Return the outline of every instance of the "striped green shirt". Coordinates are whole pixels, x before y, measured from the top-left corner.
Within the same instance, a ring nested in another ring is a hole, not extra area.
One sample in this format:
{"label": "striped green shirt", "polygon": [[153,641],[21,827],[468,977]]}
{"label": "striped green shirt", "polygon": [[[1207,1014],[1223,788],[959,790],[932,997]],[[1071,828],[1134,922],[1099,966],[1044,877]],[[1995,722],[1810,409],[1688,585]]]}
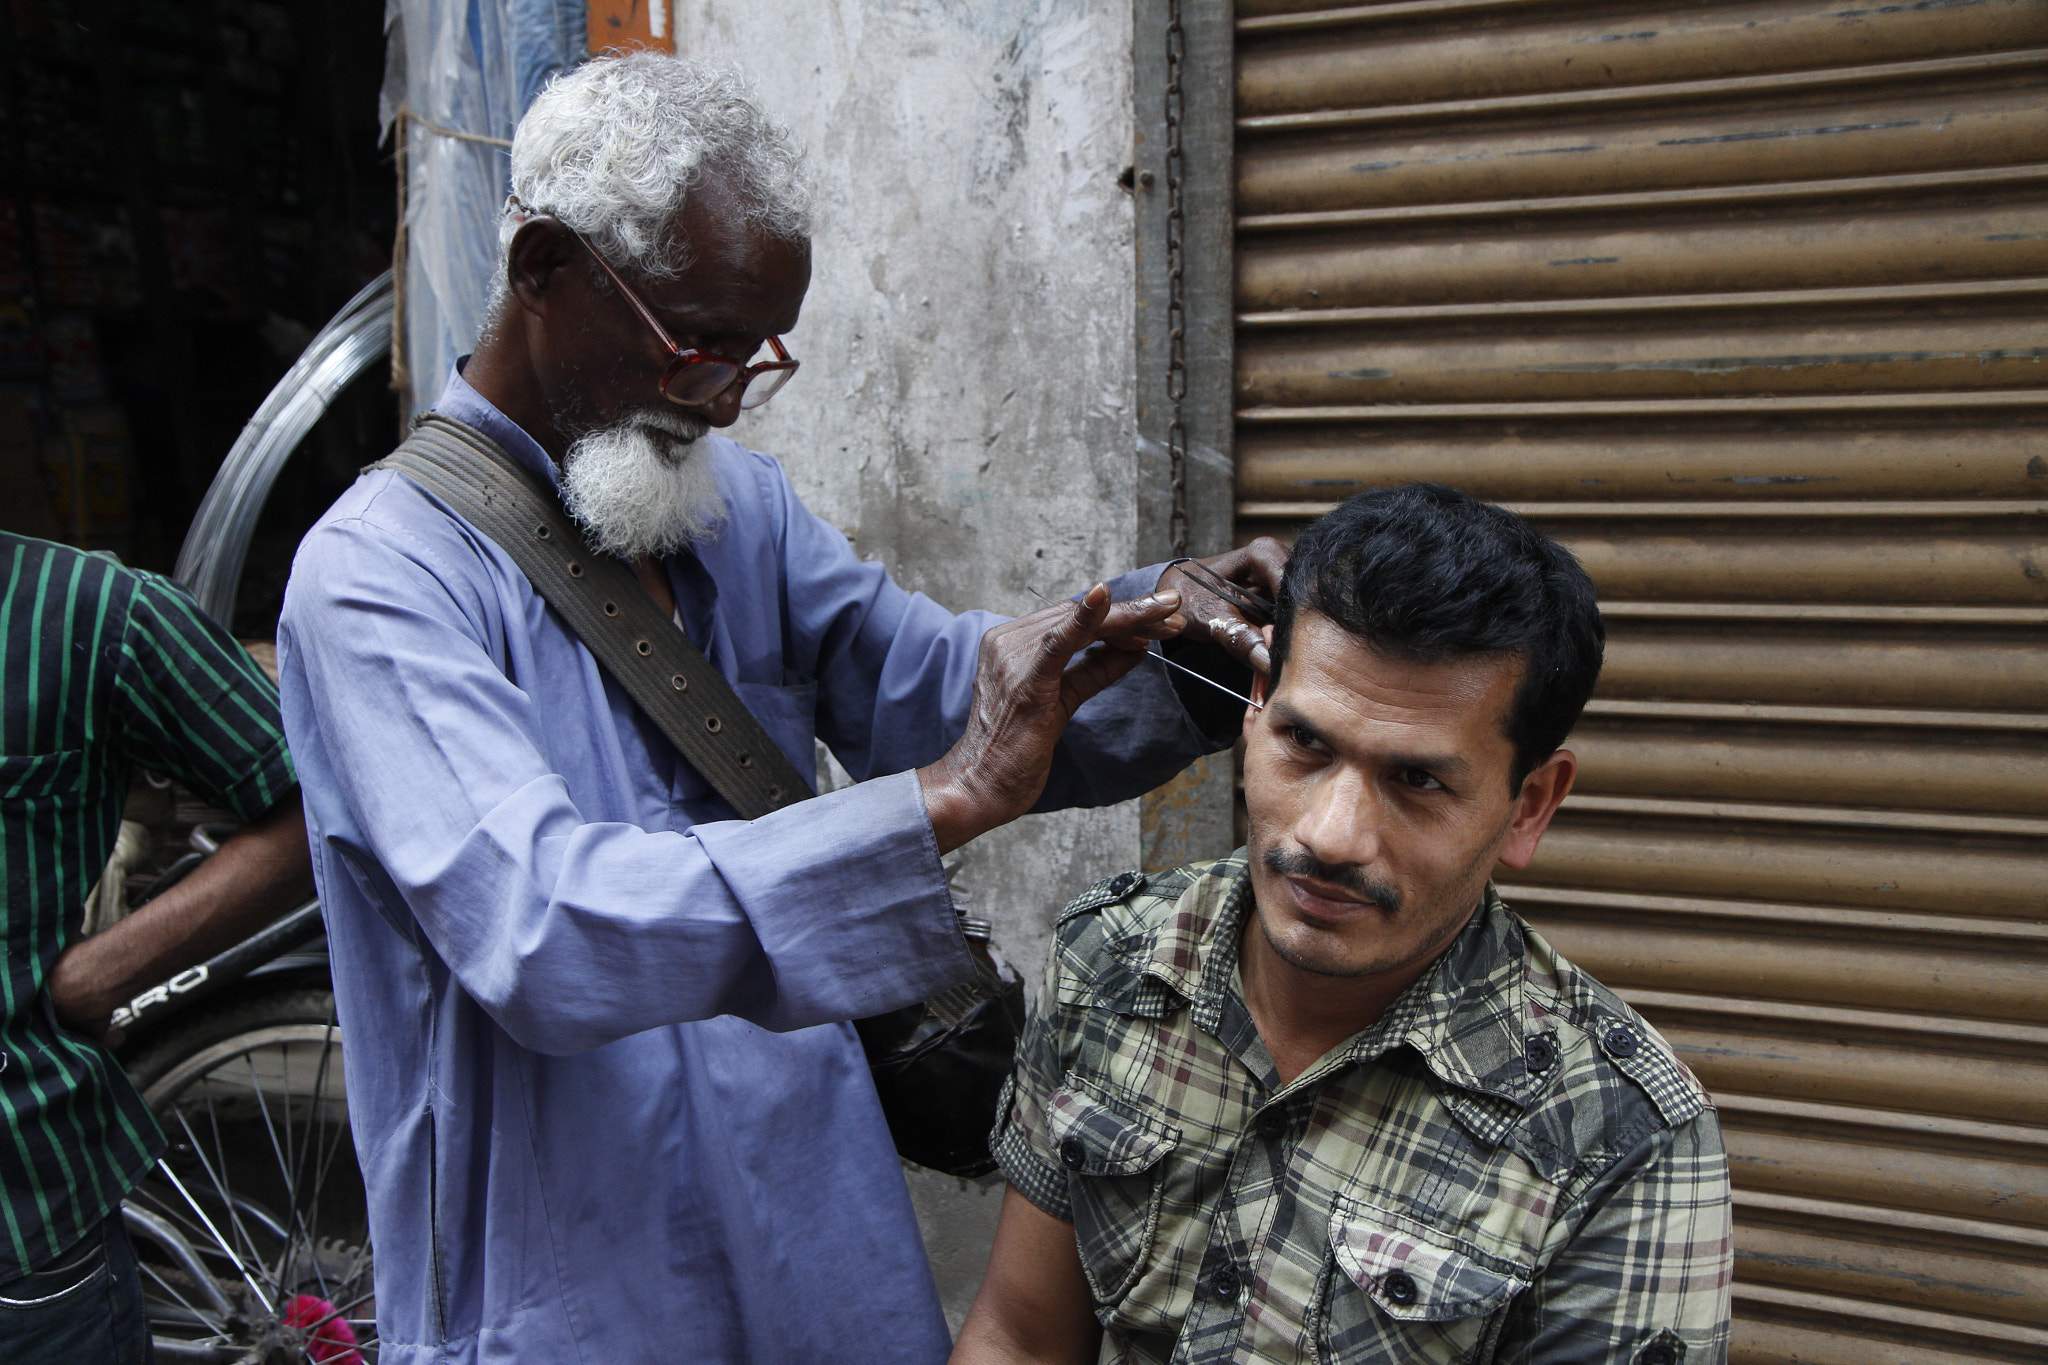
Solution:
{"label": "striped green shirt", "polygon": [[106,1218],[161,1151],[164,1138],[115,1061],[100,1046],[58,1028],[44,985],[53,963],[78,932],[83,900],[112,853],[132,769],[137,765],[174,777],[247,820],[261,814],[294,786],[273,686],[235,641],[168,580],[63,546],[0,532],[0,881],[0,928],[6,948],[0,1002],[0,1283],[48,1261]]}

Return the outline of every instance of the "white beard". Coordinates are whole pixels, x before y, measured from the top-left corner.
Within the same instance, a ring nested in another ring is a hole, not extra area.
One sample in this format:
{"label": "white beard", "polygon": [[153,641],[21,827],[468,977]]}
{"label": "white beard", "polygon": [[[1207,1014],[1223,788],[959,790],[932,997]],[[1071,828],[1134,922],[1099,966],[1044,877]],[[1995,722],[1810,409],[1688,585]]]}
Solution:
{"label": "white beard", "polygon": [[709,427],[702,419],[677,412],[642,410],[609,427],[588,432],[573,443],[564,462],[563,485],[566,510],[588,531],[597,549],[628,559],[666,556],[688,544],[708,537],[722,523],[727,510],[709,453],[693,446]]}

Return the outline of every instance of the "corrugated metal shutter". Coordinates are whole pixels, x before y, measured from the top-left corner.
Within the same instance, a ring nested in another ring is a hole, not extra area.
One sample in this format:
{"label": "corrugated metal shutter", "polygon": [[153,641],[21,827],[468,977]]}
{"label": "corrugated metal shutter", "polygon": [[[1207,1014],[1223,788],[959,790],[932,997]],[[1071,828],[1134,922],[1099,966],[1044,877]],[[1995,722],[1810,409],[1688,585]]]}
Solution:
{"label": "corrugated metal shutter", "polygon": [[2048,5],[2032,0],[1633,6],[1494,0],[1411,0],[1316,12],[1289,0],[1240,0],[1238,40],[1239,534],[1285,531],[1352,490],[1420,476],[1523,509],[1578,552],[1601,584],[1612,642],[1603,687],[1576,739],[1584,776],[1533,868],[1504,890],[1574,958],[1625,994],[1667,1033],[1719,1098],[1738,1187],[1737,1360],[1858,1365],[2048,1359],[2048,512]]}

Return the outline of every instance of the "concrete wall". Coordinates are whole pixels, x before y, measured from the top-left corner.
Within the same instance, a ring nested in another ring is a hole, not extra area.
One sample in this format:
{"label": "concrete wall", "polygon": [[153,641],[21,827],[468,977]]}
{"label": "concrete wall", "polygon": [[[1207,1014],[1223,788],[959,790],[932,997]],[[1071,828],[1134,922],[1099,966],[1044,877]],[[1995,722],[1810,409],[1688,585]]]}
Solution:
{"label": "concrete wall", "polygon": [[[948,606],[1020,613],[1102,577],[1135,562],[1139,512],[1134,380],[1133,200],[1117,179],[1132,159],[1131,8],[1059,0],[674,0],[678,51],[737,62],[810,147],[822,190],[813,287],[790,347],[805,367],[786,392],[731,433],[781,458],[806,501],[905,584]],[[1140,865],[1140,814],[1135,803],[1112,810],[1028,818],[963,850],[956,885],[972,912],[995,921],[998,946],[1036,983],[1057,905],[1094,878]],[[956,1327],[980,1280],[1000,1189],[911,1171],[911,1185],[948,1313]]]}

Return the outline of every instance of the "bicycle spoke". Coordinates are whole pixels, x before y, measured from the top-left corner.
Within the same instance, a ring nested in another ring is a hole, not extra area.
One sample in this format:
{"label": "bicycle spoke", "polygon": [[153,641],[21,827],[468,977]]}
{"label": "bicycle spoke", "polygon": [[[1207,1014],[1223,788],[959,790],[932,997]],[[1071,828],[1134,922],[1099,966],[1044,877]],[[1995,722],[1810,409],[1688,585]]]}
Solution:
{"label": "bicycle spoke", "polygon": [[236,1271],[254,1297],[256,1303],[265,1303],[267,1299],[261,1288],[250,1277],[247,1269],[232,1254],[232,1249],[190,1193],[169,1166],[160,1163],[158,1169],[172,1184],[187,1202],[212,1236],[216,1244],[229,1250],[231,1259],[236,1261]]}
{"label": "bicycle spoke", "polygon": [[[173,1111],[190,1144],[194,1155],[219,1194],[227,1209],[229,1226],[235,1230],[240,1238],[240,1246],[248,1252],[249,1261],[260,1266],[260,1258],[235,1209],[231,1193],[227,1190],[222,1177],[208,1160],[182,1109]],[[237,1246],[223,1242],[219,1249],[239,1264],[244,1259]],[[222,1240],[209,1221],[207,1227],[217,1240]]]}
{"label": "bicycle spoke", "polygon": [[292,1231],[283,1240],[274,1277],[282,1297],[286,1286],[295,1278],[294,1271],[301,1254],[313,1272],[323,1298],[329,1296],[317,1254],[317,1244],[306,1221],[300,1198],[303,1143],[294,1142],[290,1094],[291,1042],[275,1043],[283,1094],[279,1096],[279,1108],[284,1131],[281,1147],[275,1127],[271,1125],[266,1092],[257,1080],[253,1060],[247,1062],[271,1139],[271,1145],[285,1188],[288,1222]]}
{"label": "bicycle spoke", "polygon": [[177,1229],[189,1241],[203,1237],[205,1229],[187,1213],[181,1210],[172,1202],[159,1196],[154,1190],[139,1188],[128,1196],[132,1202],[140,1195],[147,1195],[151,1210],[175,1225]]}
{"label": "bicycle spoke", "polygon": [[225,1342],[230,1339],[224,1323],[205,1310],[198,1308],[165,1279],[154,1266],[138,1258],[139,1268],[157,1282],[158,1286],[198,1321],[209,1329],[214,1336]]}
{"label": "bicycle spoke", "polygon": [[[260,1264],[260,1257],[253,1239],[242,1222],[233,1192],[227,1188],[225,1177],[228,1167],[224,1142],[221,1136],[217,1109],[211,1087],[203,1088],[218,1167],[207,1170],[227,1206],[229,1219],[249,1250],[252,1260]],[[189,1136],[190,1126],[186,1124],[182,1107],[176,1111]],[[203,1154],[195,1152],[204,1164]]]}
{"label": "bicycle spoke", "polygon": [[[320,1055],[311,1093],[311,1109],[306,1126],[306,1145],[298,1155],[294,1171],[294,1180],[303,1173],[304,1158],[313,1148],[326,1126],[324,1094],[329,1062],[333,1052],[334,1026],[330,1018],[323,1034]],[[325,1164],[321,1159],[315,1166],[311,1215],[307,1230],[308,1255],[323,1297],[331,1299],[319,1261],[317,1233],[319,1208],[317,1199]]]}
{"label": "bicycle spoke", "polygon": [[[239,1355],[279,1330],[296,1299],[306,1321],[292,1324],[289,1334],[305,1343],[288,1354],[295,1365],[308,1365],[316,1352],[376,1365],[374,1257],[367,1237],[342,1080],[344,1038],[333,1013],[293,1013],[298,1001],[278,1002],[286,1007],[268,1019],[253,1009],[239,1032],[199,1033],[200,1045],[151,1092],[151,1107],[179,1141],[179,1150],[133,1196],[135,1217],[150,1209],[164,1236],[183,1248],[182,1259],[153,1255],[145,1283],[155,1334],[164,1340],[165,1359]],[[341,1357],[345,1332],[356,1355]],[[211,1310],[192,1308],[203,1292]],[[223,1298],[220,1290],[240,1284],[241,1289]]]}
{"label": "bicycle spoke", "polygon": [[[241,1056],[250,1074],[250,1088],[255,1096],[274,1157],[287,1184],[287,1197],[290,1202],[290,1175],[287,1162],[269,1111],[269,1106],[255,1068],[251,1052],[245,1051]],[[286,1237],[279,1248],[277,1267],[272,1277],[282,1287],[289,1264],[292,1248],[291,1238]]]}
{"label": "bicycle spoke", "polygon": [[[333,1135],[327,1142],[315,1170],[313,1188],[315,1200],[327,1187],[328,1178],[334,1167],[334,1162],[344,1140],[351,1135],[345,1111],[340,1120],[333,1125]],[[317,1232],[319,1206],[316,1202],[314,1224]],[[321,1123],[326,1124],[324,1116]]]}
{"label": "bicycle spoke", "polygon": [[267,1209],[242,1195],[234,1195],[233,1199],[236,1207],[244,1216],[275,1238],[282,1241],[289,1237],[289,1233]]}
{"label": "bicycle spoke", "polygon": [[296,1149],[293,1137],[293,1122],[289,1078],[289,1044],[279,1044],[277,1048],[281,1077],[286,1083],[280,1087],[279,1109],[283,1130],[283,1149],[281,1173],[285,1182],[285,1198],[287,1207],[294,1211],[290,1222],[296,1227],[297,1219],[298,1193],[295,1168],[291,1158]]}

